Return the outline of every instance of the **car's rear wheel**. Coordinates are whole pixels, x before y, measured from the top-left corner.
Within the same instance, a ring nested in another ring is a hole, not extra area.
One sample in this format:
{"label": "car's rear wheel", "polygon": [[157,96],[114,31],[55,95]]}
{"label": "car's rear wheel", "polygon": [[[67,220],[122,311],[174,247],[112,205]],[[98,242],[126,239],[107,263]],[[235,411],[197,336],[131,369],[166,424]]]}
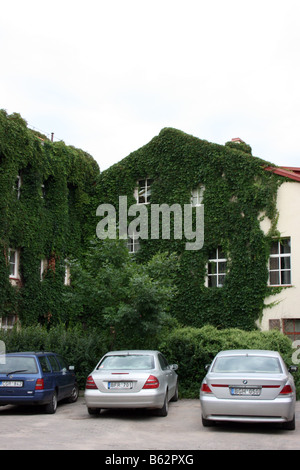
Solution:
{"label": "car's rear wheel", "polygon": [[51,399],[51,400],[45,407],[45,412],[48,414],[54,414],[56,412],[57,408],[57,393],[55,392],[53,392]]}
{"label": "car's rear wheel", "polygon": [[163,407],[159,409],[158,409],[157,413],[159,417],[160,416],[164,417],[168,415],[169,404],[168,399],[168,391],[166,391]]}
{"label": "car's rear wheel", "polygon": [[68,402],[71,403],[75,403],[77,401],[79,394],[79,388],[77,384],[74,384],[74,387],[73,387],[71,395],[68,398]]}
{"label": "car's rear wheel", "polygon": [[88,407],[87,409],[89,414],[92,415],[99,415],[101,410],[100,408],[92,408]]}
{"label": "car's rear wheel", "polygon": [[202,415],[202,425],[205,427],[211,427],[215,425],[215,422],[212,420],[205,419]]}
{"label": "car's rear wheel", "polygon": [[293,418],[291,421],[290,421],[283,424],[283,428],[287,430],[295,430],[296,427],[295,422],[295,414]]}

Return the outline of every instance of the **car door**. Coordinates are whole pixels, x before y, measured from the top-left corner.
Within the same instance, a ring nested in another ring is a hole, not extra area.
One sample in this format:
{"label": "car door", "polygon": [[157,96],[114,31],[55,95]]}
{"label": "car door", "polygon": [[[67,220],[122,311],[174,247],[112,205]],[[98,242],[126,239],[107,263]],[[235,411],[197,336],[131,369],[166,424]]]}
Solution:
{"label": "car door", "polygon": [[74,372],[69,370],[69,367],[65,359],[61,356],[56,355],[56,358],[59,363],[60,367],[60,380],[62,385],[63,391],[63,396],[66,397],[70,396],[75,382],[75,377]]}
{"label": "car door", "polygon": [[47,356],[50,363],[52,371],[52,375],[56,388],[57,386],[58,392],[58,400],[60,400],[65,397],[64,396],[64,382],[61,370],[61,367],[59,363],[56,359],[55,355],[51,354]]}
{"label": "car door", "polygon": [[49,390],[54,389],[53,377],[51,367],[46,355],[40,355],[39,354],[38,359],[42,373],[42,375],[44,382],[44,386],[45,390]]}
{"label": "car door", "polygon": [[173,369],[169,365],[167,360],[163,354],[159,353],[158,356],[159,362],[167,383],[169,392],[169,397],[171,397],[174,395],[176,387],[177,375]]}

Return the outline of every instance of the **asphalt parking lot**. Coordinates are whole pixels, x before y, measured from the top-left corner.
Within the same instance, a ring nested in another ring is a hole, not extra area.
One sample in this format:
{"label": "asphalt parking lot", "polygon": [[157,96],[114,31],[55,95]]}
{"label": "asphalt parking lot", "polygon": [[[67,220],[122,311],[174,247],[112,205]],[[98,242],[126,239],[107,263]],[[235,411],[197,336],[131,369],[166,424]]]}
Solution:
{"label": "asphalt parking lot", "polygon": [[84,398],[80,397],[75,404],[59,404],[56,414],[52,415],[44,414],[39,408],[6,406],[0,408],[0,419],[1,427],[0,450],[104,450],[109,451],[128,450],[177,450],[184,451],[195,450],[291,450],[300,449],[300,401],[296,406],[296,431],[284,431],[279,426],[269,425],[224,424],[211,428],[203,428],[201,421],[201,412],[199,400],[181,400],[170,404],[168,416],[164,418],[156,416],[150,410],[105,410],[98,416],[88,416]]}

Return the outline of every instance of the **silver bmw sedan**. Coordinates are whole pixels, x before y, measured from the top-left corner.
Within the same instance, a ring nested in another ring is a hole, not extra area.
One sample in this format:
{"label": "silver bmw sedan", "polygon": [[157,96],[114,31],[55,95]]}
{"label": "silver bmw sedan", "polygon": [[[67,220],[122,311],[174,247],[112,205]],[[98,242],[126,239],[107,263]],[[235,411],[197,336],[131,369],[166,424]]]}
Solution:
{"label": "silver bmw sedan", "polygon": [[274,351],[256,350],[229,350],[220,352],[214,359],[211,365],[206,367],[208,372],[202,383],[200,391],[200,399],[202,414],[202,422],[205,427],[211,425],[218,421],[236,421],[254,423],[268,422],[273,423],[282,423],[285,429],[295,430],[295,410],[296,392],[293,378],[290,372],[296,372],[297,366],[291,366],[288,370],[280,354]]}
{"label": "silver bmw sedan", "polygon": [[157,409],[157,413],[161,416],[167,416],[168,412],[169,400],[177,401],[178,397],[178,377],[176,373],[178,366],[175,364],[169,365],[165,357],[159,351],[145,350],[130,350],[126,351],[115,351],[107,353],[99,362],[93,371],[88,377],[86,382],[85,399],[89,414],[98,414],[102,408],[150,408]]}

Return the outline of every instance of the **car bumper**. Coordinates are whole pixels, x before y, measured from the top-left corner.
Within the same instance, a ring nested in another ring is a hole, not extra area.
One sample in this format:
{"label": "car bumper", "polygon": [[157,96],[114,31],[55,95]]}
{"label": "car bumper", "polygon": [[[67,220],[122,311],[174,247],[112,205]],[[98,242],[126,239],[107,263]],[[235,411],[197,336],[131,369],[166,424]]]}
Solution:
{"label": "car bumper", "polygon": [[29,393],[26,395],[15,396],[11,395],[0,396],[0,406],[11,405],[41,405],[48,404],[51,400],[52,395],[54,390],[45,390],[43,391],[36,391],[32,393]]}
{"label": "car bumper", "polygon": [[104,393],[97,390],[86,390],[84,395],[86,404],[88,408],[162,408],[166,394],[163,392],[152,390],[143,390],[137,393]]}
{"label": "car bumper", "polygon": [[202,396],[200,398],[202,414],[203,418],[207,420],[218,421],[229,421],[252,422],[273,422],[284,423],[292,420],[295,412],[295,402],[293,397],[278,398],[273,400],[257,400],[253,399],[249,400],[235,399],[219,399],[214,397]]}

